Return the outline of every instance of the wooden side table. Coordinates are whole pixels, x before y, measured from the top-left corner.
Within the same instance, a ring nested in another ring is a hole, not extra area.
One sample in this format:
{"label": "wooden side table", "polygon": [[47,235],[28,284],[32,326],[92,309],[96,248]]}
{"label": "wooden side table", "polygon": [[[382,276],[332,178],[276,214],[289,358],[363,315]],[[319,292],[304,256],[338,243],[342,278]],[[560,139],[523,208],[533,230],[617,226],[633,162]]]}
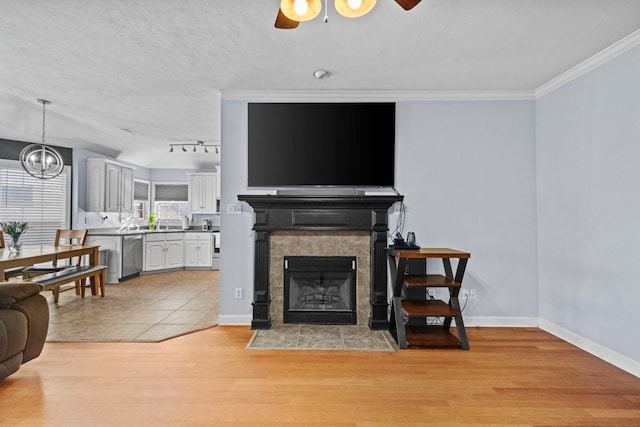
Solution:
{"label": "wooden side table", "polygon": [[[393,286],[390,326],[390,331],[402,350],[411,347],[424,348],[437,348],[454,347],[467,350],[469,346],[458,298],[470,253],[447,248],[393,249],[388,249],[388,257]],[[410,259],[423,259],[425,263],[428,258],[440,258],[443,262],[445,274],[425,274],[415,275],[404,274]],[[428,293],[428,288],[447,288],[449,292],[449,302],[431,298]],[[429,325],[428,318],[444,318],[443,324]],[[457,269],[454,277],[450,258],[458,259]],[[456,335],[451,330],[451,319],[455,319]]]}

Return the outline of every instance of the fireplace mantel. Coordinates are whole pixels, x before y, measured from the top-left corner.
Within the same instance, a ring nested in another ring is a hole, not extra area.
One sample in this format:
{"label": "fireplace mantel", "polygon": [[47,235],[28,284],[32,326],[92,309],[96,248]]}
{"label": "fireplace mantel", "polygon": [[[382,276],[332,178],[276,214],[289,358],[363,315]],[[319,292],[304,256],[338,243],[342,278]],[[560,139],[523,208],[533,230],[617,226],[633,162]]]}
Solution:
{"label": "fireplace mantel", "polygon": [[267,329],[271,328],[269,278],[270,232],[276,230],[325,231],[367,231],[371,233],[370,255],[371,259],[371,276],[370,292],[371,314],[369,321],[370,329],[388,329],[387,308],[388,304],[387,291],[387,264],[386,255],[388,224],[388,210],[394,203],[403,201],[402,195],[238,195],[238,200],[248,203],[254,209],[255,219],[253,229],[255,233],[255,247],[253,309],[252,329]]}

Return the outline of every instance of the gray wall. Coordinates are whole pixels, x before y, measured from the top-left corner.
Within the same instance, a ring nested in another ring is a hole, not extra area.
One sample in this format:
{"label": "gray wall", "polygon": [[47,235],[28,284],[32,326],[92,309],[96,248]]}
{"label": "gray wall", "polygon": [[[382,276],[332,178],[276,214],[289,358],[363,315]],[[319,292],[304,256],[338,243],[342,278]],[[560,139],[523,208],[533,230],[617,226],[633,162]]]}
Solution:
{"label": "gray wall", "polygon": [[[253,288],[253,233],[250,229],[253,225],[253,212],[247,204],[242,205],[243,212],[239,215],[227,215],[227,205],[238,203],[237,194],[247,194],[247,102],[222,100],[221,137],[224,153],[221,157],[221,208],[220,293],[219,322],[225,324],[250,324],[252,309],[251,305]],[[242,288],[244,299],[234,299],[234,288]]]}
{"label": "gray wall", "polygon": [[[464,285],[477,289],[478,299],[469,303],[466,309],[469,323],[537,325],[534,105],[533,101],[474,102],[398,102],[396,111],[397,133],[396,188],[406,197],[406,231],[414,231],[421,246],[444,246],[470,251],[472,255]],[[220,323],[247,323],[251,315],[251,294],[253,287],[253,214],[249,205],[243,205],[243,215],[226,215],[226,205],[236,203],[238,194],[247,193],[247,102],[224,100],[222,107],[222,137],[225,153],[222,158],[221,273]],[[242,301],[232,298],[235,287],[243,287],[245,297]],[[395,225],[396,215],[390,215],[390,228]]]}
{"label": "gray wall", "polygon": [[[466,324],[499,325],[537,325],[535,169],[534,101],[473,101],[469,102],[402,102],[397,104],[397,129],[396,189],[405,196],[406,220],[405,231],[414,231],[419,245],[429,247],[449,247],[469,251],[471,255],[464,281],[464,289],[476,289],[478,299],[469,301],[464,311]],[[441,270],[441,261],[428,266]]]}
{"label": "gray wall", "polygon": [[539,316],[553,328],[557,327],[632,359],[639,373],[640,347],[635,329],[640,323],[640,293],[638,264],[640,259],[640,167],[640,48],[636,47],[538,100],[536,106],[537,162],[538,180]]}
{"label": "gray wall", "polygon": [[[638,282],[640,195],[640,78],[640,47],[636,47],[535,101],[401,102],[397,104],[397,139],[396,188],[406,199],[406,231],[414,231],[421,246],[448,246],[472,252],[464,287],[477,289],[478,299],[470,302],[464,312],[468,323],[482,325],[538,325],[633,373],[640,374],[640,345],[633,332],[640,321],[640,289]],[[246,171],[246,101],[222,100],[222,139],[225,150],[222,172],[222,198],[221,323],[248,323],[251,316],[251,293],[253,285],[253,213],[245,204],[241,215],[226,215],[226,205],[236,203],[237,194],[247,193]],[[244,288],[244,300],[233,299],[234,287]],[[390,215],[391,227],[397,215]]]}

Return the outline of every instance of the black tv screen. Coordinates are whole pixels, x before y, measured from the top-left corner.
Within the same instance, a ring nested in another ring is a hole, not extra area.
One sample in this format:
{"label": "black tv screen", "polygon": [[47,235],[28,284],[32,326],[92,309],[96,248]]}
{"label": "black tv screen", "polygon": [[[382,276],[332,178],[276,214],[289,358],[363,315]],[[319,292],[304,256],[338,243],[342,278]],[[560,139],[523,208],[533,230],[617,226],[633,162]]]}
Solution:
{"label": "black tv screen", "polygon": [[248,103],[248,186],[253,187],[324,186],[377,187],[392,187],[394,183],[395,103]]}

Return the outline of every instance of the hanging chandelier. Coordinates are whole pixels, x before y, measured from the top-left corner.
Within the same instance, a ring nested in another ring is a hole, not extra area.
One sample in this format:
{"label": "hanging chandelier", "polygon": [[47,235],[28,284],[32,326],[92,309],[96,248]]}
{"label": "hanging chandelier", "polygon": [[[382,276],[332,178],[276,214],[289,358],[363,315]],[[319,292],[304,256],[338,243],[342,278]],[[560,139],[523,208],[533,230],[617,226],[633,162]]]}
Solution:
{"label": "hanging chandelier", "polygon": [[185,147],[192,147],[192,151],[195,152],[197,151],[197,148],[203,148],[205,153],[209,153],[208,148],[214,148],[216,154],[219,154],[219,144],[206,144],[202,141],[197,141],[197,143],[189,143],[169,144],[170,146],[169,152],[174,152],[174,147],[181,147],[182,152],[186,152],[189,150]]}
{"label": "hanging chandelier", "polygon": [[45,111],[46,105],[52,103],[44,99],[37,99],[38,102],[42,103],[43,108],[42,115],[42,144],[32,144],[25,147],[20,154],[20,161],[23,168],[27,173],[36,178],[41,179],[51,179],[57,177],[62,172],[64,165],[62,157],[58,151],[52,147],[45,145]]}

